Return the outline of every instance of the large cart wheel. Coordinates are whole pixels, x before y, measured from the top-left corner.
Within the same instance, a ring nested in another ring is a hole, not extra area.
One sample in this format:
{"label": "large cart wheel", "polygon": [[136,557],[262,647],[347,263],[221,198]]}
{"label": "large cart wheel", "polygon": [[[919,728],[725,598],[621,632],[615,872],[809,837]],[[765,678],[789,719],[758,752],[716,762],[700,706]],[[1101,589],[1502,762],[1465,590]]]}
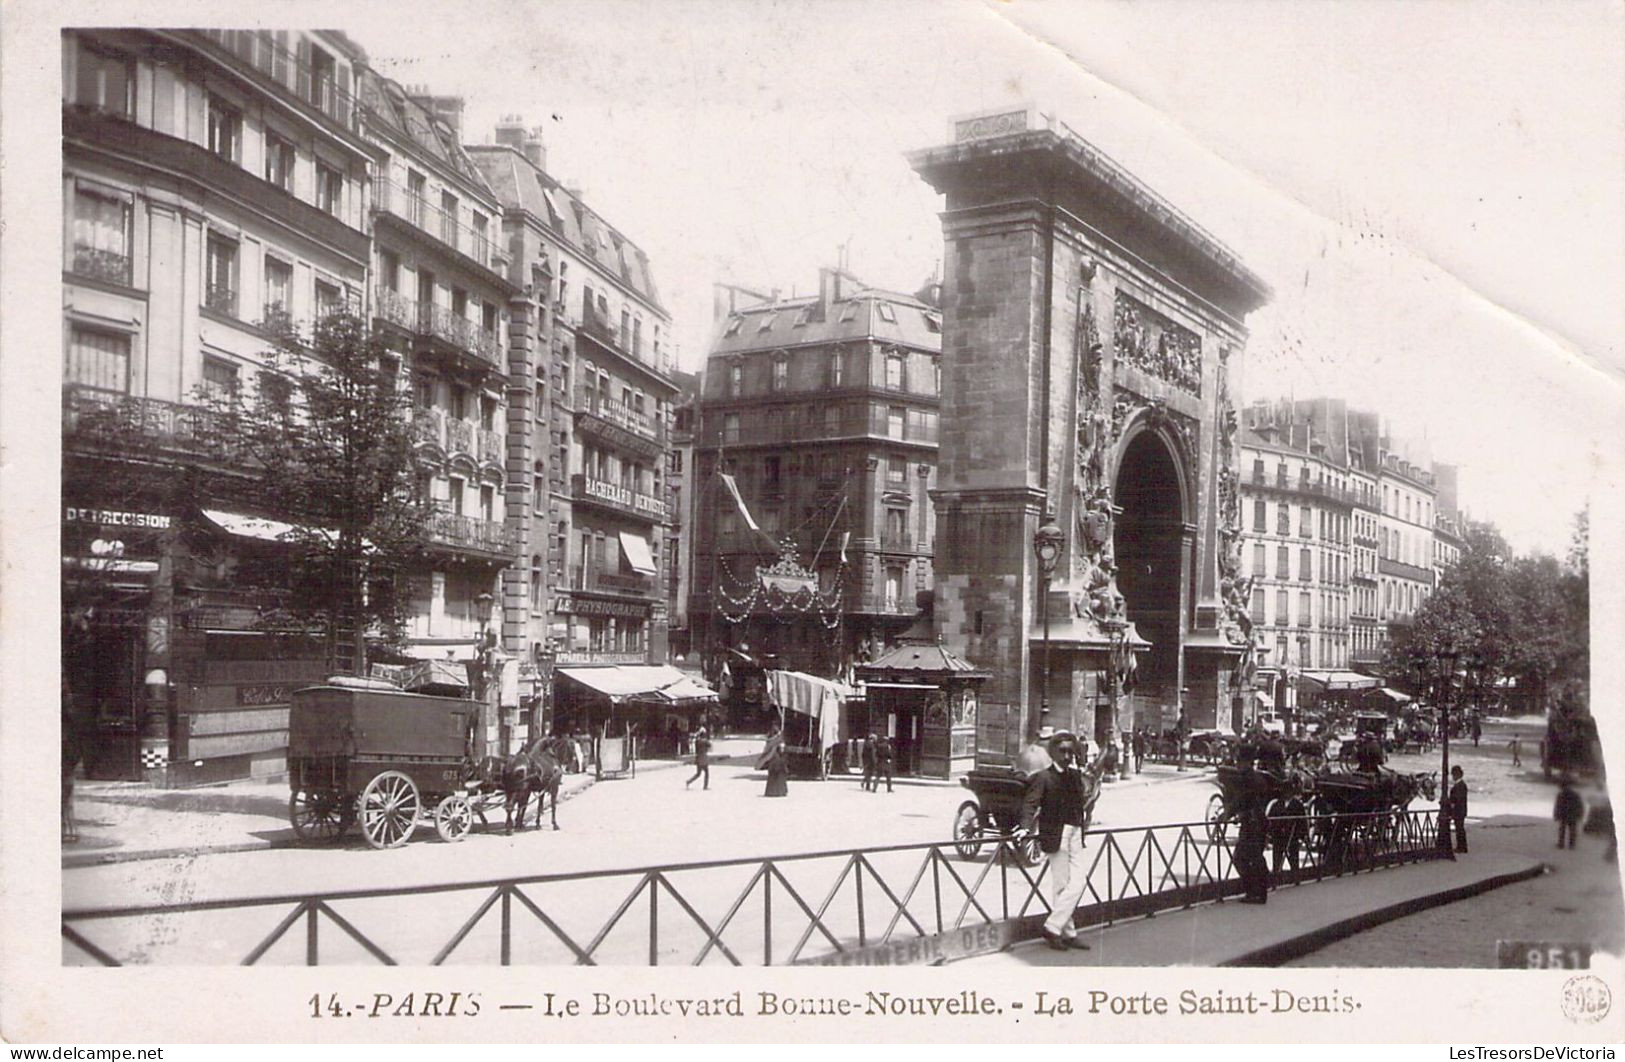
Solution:
{"label": "large cart wheel", "polygon": [[436,832],[442,841],[453,843],[463,840],[472,829],[473,809],[467,797],[461,793],[454,793],[441,799],[435,808],[434,817]]}
{"label": "large cart wheel", "polygon": [[385,771],[376,776],[367,784],[358,801],[361,829],[369,845],[380,849],[398,847],[409,839],[415,827],[420,807],[418,790],[410,777],[399,771]]}
{"label": "large cart wheel", "polygon": [[982,847],[981,836],[983,832],[983,826],[980,808],[976,802],[967,800],[960,805],[955,815],[953,828],[954,846],[957,855],[964,860],[975,859]]}
{"label": "large cart wheel", "polygon": [[1221,844],[1225,838],[1229,823],[1222,794],[1215,793],[1210,797],[1205,818],[1206,833],[1209,844]]}
{"label": "large cart wheel", "polygon": [[330,843],[342,836],[353,820],[353,807],[347,804],[340,792],[330,789],[303,789],[290,794],[288,817],[298,839],[308,843]]}

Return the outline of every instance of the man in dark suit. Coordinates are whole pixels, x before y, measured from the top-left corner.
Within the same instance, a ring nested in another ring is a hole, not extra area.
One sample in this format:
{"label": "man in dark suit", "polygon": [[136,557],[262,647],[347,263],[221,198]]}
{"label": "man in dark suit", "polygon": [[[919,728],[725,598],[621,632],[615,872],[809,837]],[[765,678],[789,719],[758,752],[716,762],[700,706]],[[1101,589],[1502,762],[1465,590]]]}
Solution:
{"label": "man in dark suit", "polygon": [[873,789],[875,784],[877,739],[874,733],[870,733],[862,743],[861,757],[863,770],[862,787],[865,791]]}
{"label": "man in dark suit", "polygon": [[873,784],[874,791],[878,793],[878,787],[882,778],[886,784],[888,793],[893,792],[893,775],[896,752],[895,746],[889,736],[882,736],[876,748],[875,756],[876,764],[876,777]]}
{"label": "man in dark suit", "polygon": [[1455,852],[1466,853],[1468,848],[1465,832],[1465,822],[1468,806],[1468,789],[1463,777],[1463,769],[1459,766],[1452,766],[1451,771],[1452,782],[1448,797],[1448,815],[1455,831]]}
{"label": "man in dark suit", "polygon": [[1241,776],[1238,793],[1240,802],[1238,813],[1239,826],[1233,861],[1244,887],[1243,904],[1266,904],[1270,875],[1264,855],[1267,837],[1267,781],[1244,750],[1240,755]]}
{"label": "man in dark suit", "polygon": [[1049,753],[1053,764],[1029,777],[1024,798],[1021,831],[1038,835],[1040,848],[1048,856],[1051,888],[1051,911],[1043,926],[1043,937],[1050,947],[1059,950],[1074,948],[1087,950],[1088,946],[1078,936],[1072,919],[1087,885],[1083,835],[1087,820],[1084,777],[1074,762],[1077,746],[1073,736],[1062,731],[1051,739]]}

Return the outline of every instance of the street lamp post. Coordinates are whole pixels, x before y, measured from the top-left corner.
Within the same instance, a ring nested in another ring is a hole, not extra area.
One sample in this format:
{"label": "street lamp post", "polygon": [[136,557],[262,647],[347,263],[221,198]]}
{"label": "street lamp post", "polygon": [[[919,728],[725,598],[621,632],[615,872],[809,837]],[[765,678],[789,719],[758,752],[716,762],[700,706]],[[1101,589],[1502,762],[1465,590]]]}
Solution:
{"label": "street lamp post", "polygon": [[1126,667],[1127,642],[1126,637],[1127,624],[1123,619],[1112,618],[1101,622],[1110,640],[1109,656],[1110,698],[1110,717],[1106,731],[1109,737],[1116,734],[1121,744],[1119,748],[1120,777],[1126,781],[1129,777],[1129,747],[1119,730],[1121,715],[1122,680]]}
{"label": "street lamp post", "polygon": [[1038,720],[1040,728],[1047,723],[1049,712],[1048,690],[1050,683],[1050,628],[1048,603],[1049,587],[1057,567],[1064,541],[1064,534],[1054,521],[1053,515],[1046,510],[1041,526],[1035,532],[1032,544],[1040,578],[1040,602],[1043,639],[1042,674]]}
{"label": "street lamp post", "polygon": [[[1452,641],[1446,639],[1434,653],[1438,663],[1438,697],[1441,716],[1441,788],[1446,795],[1450,784],[1450,765],[1449,760],[1451,729],[1451,702],[1454,696],[1456,664],[1459,658],[1459,652]],[[1450,825],[1448,821],[1447,799],[1441,799],[1441,810],[1446,819],[1439,824],[1438,845],[1454,859]]]}
{"label": "street lamp post", "polygon": [[[489,710],[490,667],[491,659],[488,632],[490,608],[494,599],[490,592],[482,592],[474,598],[478,612],[479,624],[479,635],[476,653],[476,685],[475,696],[480,704],[481,726],[485,725],[484,713]],[[502,733],[504,755],[507,749],[508,734]]]}

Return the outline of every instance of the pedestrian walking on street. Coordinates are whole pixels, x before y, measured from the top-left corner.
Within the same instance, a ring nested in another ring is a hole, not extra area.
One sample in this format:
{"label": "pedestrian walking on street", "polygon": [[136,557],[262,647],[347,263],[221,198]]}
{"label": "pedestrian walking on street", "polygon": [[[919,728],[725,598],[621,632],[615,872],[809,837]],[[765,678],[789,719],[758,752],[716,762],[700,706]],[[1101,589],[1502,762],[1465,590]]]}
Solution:
{"label": "pedestrian walking on street", "polygon": [[1471,723],[1471,734],[1473,742],[1475,748],[1479,746],[1482,733],[1482,728],[1480,720],[1475,713]]}
{"label": "pedestrian walking on street", "polygon": [[878,787],[882,778],[886,785],[888,794],[893,792],[893,775],[896,750],[891,738],[887,736],[882,736],[876,748],[876,776],[872,791],[878,792]]}
{"label": "pedestrian walking on street", "polygon": [[875,787],[877,738],[875,734],[871,732],[861,744],[861,756],[863,772],[862,787],[867,792]]}
{"label": "pedestrian walking on street", "polygon": [[1521,735],[1515,734],[1509,743],[1509,747],[1512,757],[1512,767],[1521,767]]}
{"label": "pedestrian walking on street", "polygon": [[788,760],[781,740],[776,733],[770,740],[770,747],[758,765],[765,767],[767,772],[767,781],[764,795],[768,797],[784,797],[788,795]]}
{"label": "pedestrian walking on street", "polygon": [[1076,744],[1071,735],[1063,731],[1052,738],[1049,746],[1050,766],[1029,776],[1024,794],[1021,830],[1026,834],[1037,833],[1040,849],[1047,855],[1051,890],[1051,909],[1041,931],[1048,946],[1061,951],[1070,948],[1087,950],[1089,946],[1078,937],[1073,918],[1087,885],[1083,835],[1087,817],[1084,801],[1085,781],[1075,762]]}
{"label": "pedestrian walking on street", "polygon": [[1243,884],[1244,892],[1240,902],[1261,905],[1267,902],[1270,873],[1264,855],[1268,830],[1266,780],[1250,759],[1243,757],[1240,762],[1242,770],[1239,791],[1240,800],[1238,834],[1233,856],[1234,864]]}
{"label": "pedestrian walking on street", "polygon": [[685,784],[685,788],[690,787],[693,781],[704,777],[704,789],[709,790],[709,757],[711,742],[706,728],[702,726],[696,730],[693,736],[693,742],[695,757],[695,772]]}
{"label": "pedestrian walking on street", "polygon": [[1468,788],[1464,780],[1463,771],[1460,766],[1453,766],[1451,770],[1452,783],[1448,794],[1448,818],[1455,831],[1455,852],[1466,853],[1468,848],[1465,832],[1465,823],[1468,807]]}
{"label": "pedestrian walking on street", "polygon": [[1555,802],[1553,815],[1559,826],[1557,848],[1574,848],[1579,826],[1585,812],[1585,803],[1575,787],[1571,776],[1565,774],[1562,778]]}
{"label": "pedestrian walking on street", "polygon": [[1143,728],[1136,728],[1133,732],[1132,739],[1133,767],[1136,774],[1140,773],[1146,750],[1146,735]]}

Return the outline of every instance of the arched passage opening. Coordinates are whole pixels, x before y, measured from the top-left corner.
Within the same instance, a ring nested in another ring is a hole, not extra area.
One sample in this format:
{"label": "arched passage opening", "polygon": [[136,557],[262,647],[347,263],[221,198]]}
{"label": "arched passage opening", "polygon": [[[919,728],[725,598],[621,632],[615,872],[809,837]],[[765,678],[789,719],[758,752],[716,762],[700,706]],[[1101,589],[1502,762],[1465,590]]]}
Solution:
{"label": "arched passage opening", "polygon": [[1118,570],[1118,588],[1123,595],[1127,617],[1151,647],[1140,659],[1133,701],[1136,725],[1163,726],[1161,709],[1179,702],[1181,589],[1184,581],[1184,548],[1185,510],[1183,482],[1171,446],[1155,431],[1138,432],[1128,443],[1118,469],[1113,498],[1119,512],[1114,522],[1113,544]]}

